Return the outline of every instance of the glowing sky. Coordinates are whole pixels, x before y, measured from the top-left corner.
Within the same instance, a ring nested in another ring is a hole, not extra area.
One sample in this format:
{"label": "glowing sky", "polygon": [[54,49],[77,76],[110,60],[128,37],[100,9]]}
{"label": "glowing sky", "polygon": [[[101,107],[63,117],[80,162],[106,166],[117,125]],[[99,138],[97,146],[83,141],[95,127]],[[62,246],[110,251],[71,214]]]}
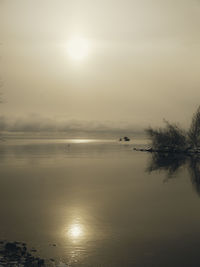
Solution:
{"label": "glowing sky", "polygon": [[[138,127],[148,125],[159,125],[164,118],[173,121],[178,121],[183,125],[187,125],[188,120],[200,102],[200,80],[199,76],[200,60],[200,0],[71,0],[0,0],[1,17],[3,18],[1,40],[1,75],[4,81],[3,91],[6,103],[1,106],[1,115],[9,117],[24,117],[34,114],[51,118],[92,122],[103,123],[108,121],[117,125],[124,123],[135,125]],[[68,52],[68,45],[73,36],[78,36],[87,42],[84,44],[90,46],[80,61],[75,59]]]}

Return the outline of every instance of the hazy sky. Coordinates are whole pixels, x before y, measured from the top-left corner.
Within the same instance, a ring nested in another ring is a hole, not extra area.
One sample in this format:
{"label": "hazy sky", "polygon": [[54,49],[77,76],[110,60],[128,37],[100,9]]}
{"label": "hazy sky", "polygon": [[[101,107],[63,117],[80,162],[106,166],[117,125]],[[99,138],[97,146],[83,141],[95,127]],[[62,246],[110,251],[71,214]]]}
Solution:
{"label": "hazy sky", "polygon": [[[162,124],[163,118],[173,121],[179,121],[183,126],[187,126],[190,117],[200,103],[200,0],[72,0],[0,0],[1,17],[3,21],[1,29],[1,75],[4,81],[3,93],[7,103],[1,105],[1,114],[14,119],[47,118],[61,122],[65,120],[91,123],[97,125],[112,124],[116,127],[123,125],[139,127]],[[88,52],[83,59],[75,60],[68,54],[68,44],[76,35],[87,41]]]}

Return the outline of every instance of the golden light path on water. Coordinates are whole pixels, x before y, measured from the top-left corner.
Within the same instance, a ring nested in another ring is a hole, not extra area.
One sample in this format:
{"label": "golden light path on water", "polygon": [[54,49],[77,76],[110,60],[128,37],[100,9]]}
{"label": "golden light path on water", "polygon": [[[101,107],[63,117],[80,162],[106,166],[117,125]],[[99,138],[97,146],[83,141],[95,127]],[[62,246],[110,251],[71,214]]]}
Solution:
{"label": "golden light path on water", "polygon": [[83,144],[90,143],[99,143],[104,142],[102,143],[107,143],[112,142],[117,140],[112,139],[114,140],[108,139],[103,140],[101,139],[63,139],[59,141],[62,142],[64,141],[66,143]]}
{"label": "golden light path on water", "polygon": [[71,263],[75,263],[82,258],[82,251],[85,250],[85,247],[83,242],[82,242],[86,233],[83,225],[76,221],[69,225],[68,230],[66,234],[67,235],[67,239],[72,242],[71,243],[72,245],[70,250],[68,250],[68,252],[70,255],[70,259]]}
{"label": "golden light path on water", "polygon": [[73,210],[71,214],[69,216],[69,220],[65,226],[64,228],[64,232],[65,236],[68,240],[74,244],[82,243],[80,242],[87,238],[88,235],[87,218],[85,218],[88,216],[78,209],[77,210]]}
{"label": "golden light path on water", "polygon": [[69,257],[69,263],[72,264],[78,262],[76,261],[81,261],[81,260],[86,249],[86,243],[92,236],[92,231],[91,226],[88,220],[89,215],[87,211],[83,208],[77,207],[73,207],[69,209],[68,209],[66,213],[65,214],[66,220],[66,224],[64,225],[62,233],[64,238],[67,245],[67,254]]}
{"label": "golden light path on water", "polygon": [[89,143],[96,142],[96,140],[92,139],[71,139],[69,140],[73,143]]}
{"label": "golden light path on water", "polygon": [[76,240],[83,236],[84,234],[83,226],[77,223],[71,225],[69,230],[68,233],[69,237],[73,240]]}

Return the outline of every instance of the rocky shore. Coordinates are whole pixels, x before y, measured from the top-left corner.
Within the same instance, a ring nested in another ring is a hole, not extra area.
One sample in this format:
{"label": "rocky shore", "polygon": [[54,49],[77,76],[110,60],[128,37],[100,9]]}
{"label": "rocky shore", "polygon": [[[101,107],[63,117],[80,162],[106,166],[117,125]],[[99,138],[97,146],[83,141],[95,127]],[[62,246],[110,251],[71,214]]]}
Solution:
{"label": "rocky shore", "polygon": [[34,255],[32,254],[37,250],[33,249],[29,251],[25,243],[18,242],[16,241],[14,242],[0,241],[0,267],[2,266],[13,267],[23,267],[21,266],[30,267],[37,267],[48,266],[50,265],[46,264],[45,260]]}
{"label": "rocky shore", "polygon": [[133,148],[133,150],[138,151],[144,152],[148,152],[153,153],[153,152],[160,153],[180,153],[188,155],[196,154],[200,154],[200,149],[189,149],[183,150],[170,148],[154,149],[151,147],[147,147],[149,148]]}

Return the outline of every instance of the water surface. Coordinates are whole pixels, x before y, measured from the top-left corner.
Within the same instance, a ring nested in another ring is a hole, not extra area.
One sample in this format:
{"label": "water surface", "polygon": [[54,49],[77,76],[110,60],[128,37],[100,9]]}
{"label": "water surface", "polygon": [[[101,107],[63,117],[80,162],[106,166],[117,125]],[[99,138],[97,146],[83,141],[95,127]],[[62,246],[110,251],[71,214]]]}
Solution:
{"label": "water surface", "polygon": [[200,210],[198,161],[194,164],[193,159],[174,159],[170,163],[168,159],[152,158],[151,154],[133,151],[133,146],[143,145],[145,141],[135,140],[130,144],[120,143],[113,140],[9,140],[0,144],[0,239],[24,241],[31,247],[35,247],[42,257],[55,259],[57,264],[62,262],[69,266],[100,266],[105,267],[154,266],[158,267],[179,266],[199,266],[200,228]]}

